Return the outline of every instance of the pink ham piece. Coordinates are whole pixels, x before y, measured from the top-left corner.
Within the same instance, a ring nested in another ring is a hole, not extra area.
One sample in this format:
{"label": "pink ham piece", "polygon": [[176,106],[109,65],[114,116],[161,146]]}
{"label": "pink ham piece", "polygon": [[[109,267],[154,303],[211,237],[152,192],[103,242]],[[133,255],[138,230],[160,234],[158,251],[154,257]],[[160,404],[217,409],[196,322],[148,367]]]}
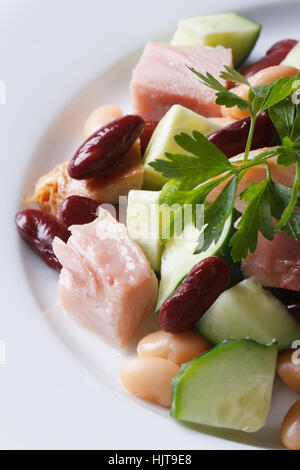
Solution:
{"label": "pink ham piece", "polygon": [[[202,46],[176,46],[155,42],[150,42],[146,46],[140,61],[134,70],[131,85],[134,108],[135,112],[140,115],[147,121],[159,121],[173,104],[179,104],[207,117],[213,117],[221,116],[220,106],[215,104],[215,92],[200,83],[199,79],[186,66],[192,66],[204,75],[208,72],[219,79],[219,75],[224,65],[232,66],[232,56],[231,49],[226,49],[221,46],[214,47]],[[225,81],[219,80],[225,85]]]}
{"label": "pink ham piece", "polygon": [[269,241],[259,234],[258,239],[258,244],[255,252],[248,255],[247,259],[242,262],[242,267],[245,277],[253,277],[264,286],[282,288],[298,291],[300,291],[300,239],[296,240],[291,239],[282,232],[278,232],[273,241]]}
{"label": "pink ham piece", "polygon": [[158,282],[156,277],[143,253],[136,243],[130,239],[124,225],[118,223],[107,211],[101,210],[99,218],[89,224],[71,227],[72,234],[66,244],[56,237],[53,244],[54,251],[63,266],[59,281],[59,296],[62,309],[85,327],[115,346],[124,347],[133,335],[144,316],[154,311],[157,297]]}

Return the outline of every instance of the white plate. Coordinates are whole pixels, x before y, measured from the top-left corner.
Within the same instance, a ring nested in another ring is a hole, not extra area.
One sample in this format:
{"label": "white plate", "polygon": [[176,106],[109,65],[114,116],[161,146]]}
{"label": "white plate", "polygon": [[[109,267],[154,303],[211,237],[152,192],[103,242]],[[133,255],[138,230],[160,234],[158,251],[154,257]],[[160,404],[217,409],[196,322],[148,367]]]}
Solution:
{"label": "white plate", "polygon": [[[131,71],[145,42],[163,37],[172,32],[179,18],[222,11],[222,1],[210,1],[209,9],[198,2],[176,0],[171,2],[130,0],[114,2],[90,0],[10,0],[0,2],[0,78],[6,82],[6,104],[0,106],[1,162],[1,316],[0,339],[6,343],[7,363],[0,366],[0,448],[10,448],[187,449],[238,449],[260,447],[275,448],[280,445],[278,426],[285,412],[296,396],[277,383],[270,420],[266,429],[255,435],[206,430],[179,424],[158,408],[130,398],[121,389],[118,379],[118,371],[130,349],[123,356],[76,326],[55,308],[57,275],[46,267],[18,240],[12,219],[19,206],[20,197],[31,192],[36,178],[59,162],[69,157],[80,141],[82,124],[90,111],[103,102],[114,102],[130,110],[128,87]],[[243,10],[241,1],[226,1],[227,9],[240,11],[262,23],[265,27],[253,56],[262,55],[272,43],[286,37],[299,37],[299,2],[252,1],[252,8]]]}

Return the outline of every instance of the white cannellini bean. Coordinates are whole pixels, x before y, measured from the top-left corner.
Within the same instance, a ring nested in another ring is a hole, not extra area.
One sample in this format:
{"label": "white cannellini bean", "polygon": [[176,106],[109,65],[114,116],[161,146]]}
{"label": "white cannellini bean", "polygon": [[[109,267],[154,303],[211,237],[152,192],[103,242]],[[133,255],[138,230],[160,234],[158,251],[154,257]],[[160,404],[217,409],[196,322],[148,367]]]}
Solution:
{"label": "white cannellini bean", "polygon": [[281,427],[281,432],[280,434],[282,443],[287,449],[292,450],[300,450],[300,400],[298,400],[290,409],[285,417]]}
{"label": "white cannellini bean", "polygon": [[149,334],[140,341],[137,348],[138,357],[158,357],[170,360],[180,365],[185,362],[203,353],[213,346],[202,336],[197,331],[193,331],[180,334],[173,334],[162,331],[157,331],[157,332]]}
{"label": "white cannellini bean", "polygon": [[166,359],[147,357],[130,359],[122,368],[120,374],[120,378],[125,388],[139,398],[155,403],[167,408],[171,408],[172,390],[172,382],[175,376],[178,374],[180,367],[173,362]]}
{"label": "white cannellini bean", "polygon": [[95,109],[90,115],[87,119],[84,126],[84,138],[87,139],[99,129],[114,120],[119,118],[123,116],[122,110],[117,106],[112,104],[103,105]]}
{"label": "white cannellini bean", "polygon": [[229,117],[213,117],[208,119],[218,124],[222,127],[226,127],[231,124],[235,122],[237,120],[233,118],[228,116]]}
{"label": "white cannellini bean", "polygon": [[277,368],[277,372],[284,383],[290,388],[300,393],[300,364],[299,364],[293,360],[294,355],[298,355],[298,351],[292,350],[287,350],[280,353],[278,357]]}

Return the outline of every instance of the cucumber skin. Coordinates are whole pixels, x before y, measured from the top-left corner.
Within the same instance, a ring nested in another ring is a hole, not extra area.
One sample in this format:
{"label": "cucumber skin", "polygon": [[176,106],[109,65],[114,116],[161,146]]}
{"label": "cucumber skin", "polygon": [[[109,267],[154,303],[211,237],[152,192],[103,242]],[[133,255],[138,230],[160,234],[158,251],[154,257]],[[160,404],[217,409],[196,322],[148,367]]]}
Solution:
{"label": "cucumber skin", "polygon": [[240,340],[233,340],[227,339],[217,344],[211,349],[210,349],[190,360],[182,364],[179,372],[173,381],[172,386],[173,392],[176,384],[180,379],[185,371],[201,358],[201,359],[216,352],[220,349],[224,350],[224,347],[236,347],[242,344],[253,344],[260,347],[266,348],[270,348],[275,347],[278,352],[278,343],[275,341],[267,345],[258,342],[249,338],[245,338]]}
{"label": "cucumber skin", "polygon": [[[210,334],[205,330],[202,328],[201,319],[197,322],[196,327],[197,331],[211,343],[214,345],[223,344],[221,343],[220,342],[220,338]],[[290,349],[291,345],[292,342],[297,339],[300,335],[300,328],[296,321],[297,320],[294,320],[295,326],[299,333],[295,334],[295,338],[291,338],[288,343],[284,343],[280,344],[280,342],[276,340],[278,351],[280,352],[285,350]],[[223,339],[222,342],[229,341],[239,341],[239,339],[235,340],[229,337]],[[256,342],[259,342],[249,337],[249,338],[246,339]],[[287,315],[289,315],[290,317],[290,315],[287,311]],[[260,344],[264,344],[262,343],[257,343]]]}
{"label": "cucumber skin", "polygon": [[[211,47],[215,47],[218,45],[223,45],[224,48],[230,47],[232,48],[234,65],[236,69],[242,66],[249,56],[250,55],[258,40],[262,29],[262,25],[251,19],[245,16],[242,16],[236,13],[228,13],[223,15],[208,15],[211,16],[225,16],[233,15],[237,19],[241,19],[244,27],[245,23],[252,24],[257,30],[253,32],[252,38],[248,39],[248,43],[246,47],[243,40],[242,42],[244,47],[240,51],[240,43],[237,51],[235,47],[230,46],[222,41],[212,40],[211,35],[213,35],[213,31],[207,35],[211,38],[206,40],[202,45],[210,46]],[[173,42],[176,35],[175,32],[175,36],[173,38],[172,43],[176,45],[190,45],[193,43],[188,43],[177,41]],[[215,33],[221,35],[220,30]],[[192,45],[196,45],[195,41]],[[178,32],[178,28],[176,32]],[[237,37],[236,40],[237,43]],[[179,26],[180,26],[180,21]]]}
{"label": "cucumber skin", "polygon": [[[197,322],[196,327],[197,331],[208,341],[216,347],[220,344],[219,340],[208,334],[203,332],[200,326],[200,322]],[[280,346],[277,341],[276,341],[278,352],[280,352],[290,349],[291,345],[290,343],[285,345]],[[227,339],[223,340],[224,341],[235,341],[227,337]],[[250,339],[252,338],[244,338],[250,341],[256,342],[257,341]],[[258,344],[262,344],[263,345],[262,343],[258,343]],[[267,345],[266,345],[264,346],[269,346]]]}
{"label": "cucumber skin", "polygon": [[[238,61],[237,59],[235,64],[234,64],[236,69],[240,68],[246,61],[250,55],[254,48],[260,36],[262,28],[262,25],[257,23],[256,23],[258,27],[258,31],[257,32],[255,37],[254,35],[251,45],[251,47],[249,46],[250,49],[248,53],[240,58]],[[253,21],[248,18],[246,18],[250,21]]]}
{"label": "cucumber skin", "polygon": [[278,353],[278,343],[274,342],[268,345],[261,344],[249,338],[236,341],[229,340],[225,340],[217,345],[213,348],[198,356],[189,361],[182,364],[179,372],[172,382],[172,400],[170,414],[171,417],[179,420],[181,419],[177,417],[178,413],[178,406],[176,402],[177,398],[176,396],[180,391],[181,381],[184,377],[188,370],[194,366],[194,364],[210,355],[214,354],[222,354],[225,348],[229,348],[233,349],[241,345],[252,344],[258,347],[267,349],[271,348],[276,349],[276,353]]}

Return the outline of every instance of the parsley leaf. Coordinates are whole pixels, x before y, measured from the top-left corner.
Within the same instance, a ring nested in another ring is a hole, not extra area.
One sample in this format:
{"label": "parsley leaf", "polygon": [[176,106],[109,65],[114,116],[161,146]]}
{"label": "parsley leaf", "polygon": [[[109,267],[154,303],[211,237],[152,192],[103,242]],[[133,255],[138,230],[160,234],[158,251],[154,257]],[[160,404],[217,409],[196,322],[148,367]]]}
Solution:
{"label": "parsley leaf", "polygon": [[192,137],[187,134],[183,133],[175,137],[177,144],[182,148],[195,156],[172,154],[166,153],[167,160],[158,159],[148,164],[161,173],[166,177],[171,178],[193,177],[197,173],[197,185],[226,171],[231,170],[232,166],[227,158],[218,148],[199,132],[194,131]]}
{"label": "parsley leaf", "polygon": [[209,160],[209,167],[213,164],[217,166],[224,171],[229,168],[231,168],[231,165],[227,157],[211,142],[207,139],[204,135],[197,131],[193,131],[192,137],[187,134],[183,133],[179,135],[175,136],[175,140],[178,145],[185,150],[191,153],[195,156],[204,161],[201,163],[205,164],[205,160]]}
{"label": "parsley leaf", "polygon": [[207,75],[202,74],[192,67],[188,67],[201,81],[204,85],[210,88],[219,92],[227,92],[226,88],[213,76],[209,73],[205,74]]}
{"label": "parsley leaf", "polygon": [[213,242],[217,243],[222,233],[225,222],[231,214],[233,210],[236,198],[238,178],[236,174],[226,185],[214,202],[206,207],[204,215],[204,222],[206,226],[204,233],[204,244],[201,236],[201,243],[196,248],[195,253],[206,251]]}
{"label": "parsley leaf", "polygon": [[298,196],[298,192],[300,184],[300,159],[298,159],[296,165],[296,169],[294,183],[291,193],[291,195],[290,200],[288,205],[284,211],[281,217],[277,227],[277,230],[281,230],[284,226],[286,226],[290,219],[293,213],[295,205],[296,205]]}
{"label": "parsley leaf", "polygon": [[241,198],[248,202],[247,206],[238,225],[238,229],[231,239],[230,244],[232,248],[231,253],[234,261],[238,262],[247,257],[248,251],[252,253],[256,250],[258,235],[259,230],[267,239],[272,240],[274,237],[274,232],[275,230],[271,214],[271,209],[268,200],[268,188],[270,181],[270,177],[267,177],[262,183],[256,184],[252,184],[241,194]]}
{"label": "parsley leaf", "polygon": [[[266,110],[275,105],[289,96],[295,91],[295,86],[297,86],[297,81],[299,84],[300,76],[300,72],[294,77],[290,78],[284,77],[270,84],[270,87],[264,102],[260,109],[260,113]],[[255,87],[253,91],[256,91]]]}
{"label": "parsley leaf", "polygon": [[295,163],[298,157],[297,153],[294,148],[294,144],[292,140],[288,137],[284,137],[283,139],[282,146],[278,148],[278,156],[277,163],[285,166],[289,166],[294,163]]}
{"label": "parsley leaf", "polygon": [[166,207],[164,211],[165,215],[162,222],[162,236],[163,240],[167,240],[168,238],[173,236],[175,232],[178,236],[184,227],[175,222],[182,216],[183,205],[191,205],[193,210],[193,214],[195,217],[195,212],[198,204],[203,204],[211,191],[228,178],[227,174],[217,179],[211,180],[193,189],[187,189],[188,184],[183,180],[174,179],[165,184],[161,192],[159,202],[160,206],[168,206],[170,218],[168,218],[168,212]]}
{"label": "parsley leaf", "polygon": [[300,138],[300,105],[296,106],[296,114],[295,118],[292,132],[290,136],[295,143],[297,144]]}
{"label": "parsley leaf", "polygon": [[231,107],[237,106],[240,110],[244,110],[249,109],[249,102],[238,96],[228,91],[224,91],[226,92],[218,92],[216,95],[217,97],[215,102],[220,105],[223,105],[228,108],[233,108]]}
{"label": "parsley leaf", "polygon": [[287,98],[282,101],[271,107],[270,106],[269,113],[270,117],[282,141],[287,136],[291,136],[293,129],[294,122],[295,116],[295,106],[290,98]]}
{"label": "parsley leaf", "polygon": [[272,121],[277,130],[282,142],[282,146],[278,148],[278,158],[277,163],[286,166],[288,166],[296,162],[300,157],[300,109],[294,104],[290,98],[287,98],[269,109],[269,113]]}
{"label": "parsley leaf", "polygon": [[[248,109],[250,105],[248,101],[229,91],[214,77],[208,72],[205,76],[191,67],[190,69],[194,74],[200,78],[202,84],[216,91],[217,91],[216,96],[216,103],[225,106],[229,108],[237,106],[242,110]],[[234,70],[229,68],[228,68],[228,70]]]}
{"label": "parsley leaf", "polygon": [[224,65],[225,71],[220,72],[220,78],[230,81],[239,83],[240,84],[244,84],[251,88],[251,85],[247,79],[237,71],[228,66]]}
{"label": "parsley leaf", "polygon": [[204,202],[208,194],[223,181],[228,178],[227,174],[217,179],[210,180],[202,184],[195,188],[188,189],[185,180],[173,179],[166,183],[163,188],[160,195],[159,204],[166,204],[170,206],[174,204],[182,204],[186,203],[190,204],[194,202],[201,204]]}
{"label": "parsley leaf", "polygon": [[[280,220],[283,213],[288,206],[292,196],[292,190],[289,188],[273,181],[271,181],[269,187],[269,197],[271,209],[272,216],[278,220]],[[282,227],[282,231],[284,231],[290,238],[294,239],[298,239],[300,235],[300,213],[294,209],[291,214],[289,219],[285,226]],[[299,191],[297,205],[300,204]]]}
{"label": "parsley leaf", "polygon": [[253,89],[253,95],[258,97],[264,100],[268,95],[270,91],[274,86],[274,83],[276,82],[271,82],[271,83],[260,85],[255,86]]}
{"label": "parsley leaf", "polygon": [[157,171],[161,172],[163,176],[169,178],[173,178],[192,177],[197,171],[197,174],[201,173],[204,181],[211,176],[215,176],[214,165],[210,168],[206,167],[204,170],[201,160],[194,157],[181,154],[172,154],[166,153],[167,160],[159,159],[149,164],[151,166]]}

